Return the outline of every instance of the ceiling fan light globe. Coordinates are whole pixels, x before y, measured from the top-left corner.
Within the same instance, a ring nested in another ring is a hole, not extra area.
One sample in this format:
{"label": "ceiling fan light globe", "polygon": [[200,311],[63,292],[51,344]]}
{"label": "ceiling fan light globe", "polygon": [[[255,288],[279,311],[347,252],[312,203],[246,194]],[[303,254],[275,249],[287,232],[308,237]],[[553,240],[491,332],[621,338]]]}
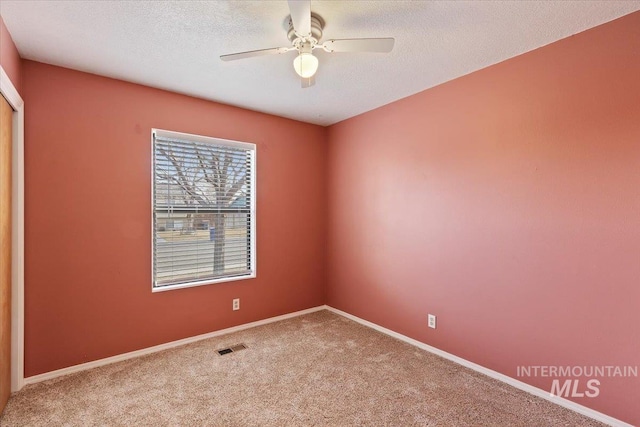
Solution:
{"label": "ceiling fan light globe", "polygon": [[315,56],[310,53],[301,53],[295,58],[293,62],[294,68],[296,72],[300,77],[305,78],[309,78],[313,76],[316,72],[318,68],[319,62]]}

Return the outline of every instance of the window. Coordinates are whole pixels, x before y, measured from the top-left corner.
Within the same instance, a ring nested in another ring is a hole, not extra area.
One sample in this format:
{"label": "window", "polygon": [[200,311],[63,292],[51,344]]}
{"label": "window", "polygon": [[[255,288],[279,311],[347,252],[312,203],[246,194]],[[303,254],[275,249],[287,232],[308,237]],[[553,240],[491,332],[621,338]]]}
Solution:
{"label": "window", "polygon": [[255,144],[245,143],[154,129],[152,133],[153,149],[153,290],[158,291],[255,277]]}

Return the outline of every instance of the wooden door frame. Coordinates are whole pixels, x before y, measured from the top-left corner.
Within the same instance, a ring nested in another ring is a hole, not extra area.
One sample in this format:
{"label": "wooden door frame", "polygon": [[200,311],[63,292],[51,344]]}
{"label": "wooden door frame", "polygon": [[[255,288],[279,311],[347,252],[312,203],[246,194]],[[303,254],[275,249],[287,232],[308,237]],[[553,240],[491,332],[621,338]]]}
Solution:
{"label": "wooden door frame", "polygon": [[24,386],[24,102],[2,66],[0,66],[0,92],[5,98],[13,109],[12,164],[12,266],[11,345],[11,392],[19,391]]}

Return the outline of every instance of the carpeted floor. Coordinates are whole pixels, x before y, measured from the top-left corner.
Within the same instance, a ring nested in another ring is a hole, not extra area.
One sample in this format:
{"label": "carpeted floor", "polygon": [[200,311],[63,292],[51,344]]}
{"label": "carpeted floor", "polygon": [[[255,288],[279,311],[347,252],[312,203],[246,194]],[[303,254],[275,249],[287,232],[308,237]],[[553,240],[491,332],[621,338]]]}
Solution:
{"label": "carpeted floor", "polygon": [[[315,313],[203,341],[177,348],[28,386],[11,398],[0,421],[3,426],[359,426],[603,426],[594,421],[326,311]],[[215,350],[239,343],[246,343],[247,349],[221,356]]]}

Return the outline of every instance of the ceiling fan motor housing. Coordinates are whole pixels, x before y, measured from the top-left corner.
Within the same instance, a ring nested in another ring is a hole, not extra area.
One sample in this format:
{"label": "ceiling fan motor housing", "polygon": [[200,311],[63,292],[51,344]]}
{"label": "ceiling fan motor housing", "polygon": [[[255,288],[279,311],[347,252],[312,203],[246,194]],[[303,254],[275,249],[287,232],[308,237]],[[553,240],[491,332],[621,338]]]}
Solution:
{"label": "ceiling fan motor housing", "polygon": [[[325,24],[324,20],[317,14],[311,11],[311,34],[310,38],[315,40],[315,43],[319,42],[322,37]],[[296,33],[291,18],[289,18],[289,28],[287,36],[290,41],[295,45],[297,43],[304,42]],[[296,41],[300,39],[300,42]]]}

